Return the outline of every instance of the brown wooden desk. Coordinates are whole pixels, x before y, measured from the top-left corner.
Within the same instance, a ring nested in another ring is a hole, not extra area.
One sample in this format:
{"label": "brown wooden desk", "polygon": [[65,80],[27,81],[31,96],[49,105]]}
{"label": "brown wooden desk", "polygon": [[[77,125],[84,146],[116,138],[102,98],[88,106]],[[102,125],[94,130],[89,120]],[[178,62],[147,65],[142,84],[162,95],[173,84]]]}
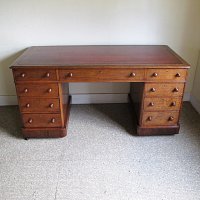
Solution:
{"label": "brown wooden desk", "polygon": [[68,90],[63,88],[63,83],[76,82],[131,82],[130,98],[134,104],[137,116],[138,124],[137,131],[138,135],[175,134],[179,132],[179,120],[187,73],[189,65],[167,46],[54,46],[48,47],[30,47],[11,65],[14,77],[23,126],[22,131],[25,138],[34,137],[62,137],[66,135],[66,131],[69,114],[71,100]]}

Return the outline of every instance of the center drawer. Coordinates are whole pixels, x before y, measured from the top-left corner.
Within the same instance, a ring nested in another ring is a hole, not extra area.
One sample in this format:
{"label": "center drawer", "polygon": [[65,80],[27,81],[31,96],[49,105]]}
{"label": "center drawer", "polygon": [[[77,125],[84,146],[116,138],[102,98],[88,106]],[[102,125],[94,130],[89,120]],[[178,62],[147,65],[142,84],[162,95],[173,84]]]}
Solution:
{"label": "center drawer", "polygon": [[16,87],[17,92],[18,96],[34,96],[51,97],[58,97],[59,95],[59,93],[58,84],[54,83],[50,84],[39,84],[33,83],[35,84],[30,83],[26,84],[17,84]]}
{"label": "center drawer", "polygon": [[59,99],[47,98],[34,98],[20,97],[19,100],[19,104],[21,112],[26,113],[30,113],[28,112],[35,113],[47,113],[58,112],[59,114],[60,110]]}
{"label": "center drawer", "polygon": [[71,82],[82,82],[80,81],[89,82],[103,82],[101,81],[110,82],[117,82],[121,81],[126,82],[132,82],[145,80],[144,79],[145,74],[143,69],[118,69],[112,68],[114,69],[75,69],[59,70],[59,79],[60,81]]}

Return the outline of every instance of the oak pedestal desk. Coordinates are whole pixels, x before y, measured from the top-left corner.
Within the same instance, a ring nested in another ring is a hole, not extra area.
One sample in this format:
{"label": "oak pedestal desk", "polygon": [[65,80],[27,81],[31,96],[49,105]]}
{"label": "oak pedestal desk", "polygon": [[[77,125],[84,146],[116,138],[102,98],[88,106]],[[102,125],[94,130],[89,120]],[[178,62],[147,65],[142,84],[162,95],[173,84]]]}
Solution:
{"label": "oak pedestal desk", "polygon": [[130,93],[130,99],[134,106],[137,118],[137,135],[150,135],[177,134],[179,131],[179,120],[187,73],[189,66],[186,62],[167,46],[163,45],[117,45],[109,46],[105,45],[103,46],[54,46],[32,47],[28,48],[11,66],[13,73],[23,125],[22,130],[24,138],[39,137],[63,137],[66,135],[67,124],[69,116],[71,98],[67,89],[63,85],[67,85],[71,82],[131,82]]}

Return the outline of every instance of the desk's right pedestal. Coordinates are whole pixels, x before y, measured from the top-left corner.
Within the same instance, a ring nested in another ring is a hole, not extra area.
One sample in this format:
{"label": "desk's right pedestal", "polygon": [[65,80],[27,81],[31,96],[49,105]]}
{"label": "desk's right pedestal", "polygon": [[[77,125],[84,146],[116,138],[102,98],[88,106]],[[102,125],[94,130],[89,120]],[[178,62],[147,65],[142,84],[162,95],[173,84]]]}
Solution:
{"label": "desk's right pedestal", "polygon": [[131,83],[131,89],[130,93],[131,101],[133,102],[137,118],[137,135],[161,135],[178,134],[180,129],[179,123],[180,113],[182,105],[182,100],[184,91],[185,83],[183,82],[178,82],[172,83],[168,82],[164,83],[156,82],[146,82],[142,83]]}

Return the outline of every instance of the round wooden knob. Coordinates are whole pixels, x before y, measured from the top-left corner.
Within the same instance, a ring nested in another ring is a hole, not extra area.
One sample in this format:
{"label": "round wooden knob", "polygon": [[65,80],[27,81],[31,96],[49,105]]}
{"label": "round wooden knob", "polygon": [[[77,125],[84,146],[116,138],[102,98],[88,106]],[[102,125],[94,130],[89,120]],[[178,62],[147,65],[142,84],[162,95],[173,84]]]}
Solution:
{"label": "round wooden knob", "polygon": [[180,90],[177,88],[178,87],[174,88],[174,92],[178,92]]}
{"label": "round wooden knob", "polygon": [[52,118],[51,121],[51,123],[55,123],[55,118]]}
{"label": "round wooden knob", "polygon": [[49,78],[50,77],[50,73],[46,73],[46,77]]}
{"label": "round wooden knob", "polygon": [[27,75],[24,73],[22,73],[21,76],[23,78]]}
{"label": "round wooden knob", "polygon": [[74,75],[72,73],[68,73],[65,77],[66,78],[72,77]]}
{"label": "round wooden knob", "polygon": [[174,119],[173,115],[172,117],[171,115],[169,118],[169,121],[173,121]]}
{"label": "round wooden knob", "polygon": [[171,105],[172,106],[176,106],[176,102],[172,102]]}
{"label": "round wooden knob", "polygon": [[152,89],[149,91],[154,92],[157,90],[155,88],[150,88]]}
{"label": "round wooden knob", "polygon": [[27,105],[26,103],[26,108],[29,108],[30,106],[29,102]]}
{"label": "round wooden knob", "polygon": [[52,89],[50,87],[48,90],[48,93],[51,93],[52,91]]}
{"label": "round wooden knob", "polygon": [[24,90],[24,93],[27,93],[28,91],[28,89],[26,87]]}
{"label": "round wooden knob", "polygon": [[131,77],[135,77],[137,75],[135,73],[131,73],[130,76]]}
{"label": "round wooden knob", "polygon": [[52,103],[48,106],[51,108],[55,107],[54,106],[54,104]]}
{"label": "round wooden knob", "polygon": [[158,75],[159,74],[155,72],[154,74],[153,72],[153,77],[157,77]]}
{"label": "round wooden knob", "polygon": [[152,102],[150,102],[149,105],[150,106],[152,107],[153,105],[154,107],[154,103]]}
{"label": "round wooden knob", "polygon": [[34,121],[30,118],[28,121],[29,124],[30,122],[30,124]]}
{"label": "round wooden knob", "polygon": [[182,74],[178,73],[177,72],[176,77],[181,77],[181,75]]}
{"label": "round wooden knob", "polygon": [[74,74],[70,73],[69,72],[68,77],[72,77],[73,75]]}
{"label": "round wooden knob", "polygon": [[152,116],[150,116],[146,119],[149,121],[152,121]]}

